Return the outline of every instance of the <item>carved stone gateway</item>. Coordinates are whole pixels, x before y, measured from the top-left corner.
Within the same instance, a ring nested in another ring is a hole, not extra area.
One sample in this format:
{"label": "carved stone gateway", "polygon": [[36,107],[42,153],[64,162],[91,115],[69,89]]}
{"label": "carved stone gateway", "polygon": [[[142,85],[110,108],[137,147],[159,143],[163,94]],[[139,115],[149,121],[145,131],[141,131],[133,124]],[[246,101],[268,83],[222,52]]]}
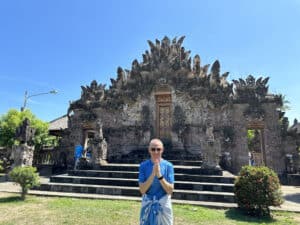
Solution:
{"label": "carved stone gateway", "polygon": [[[269,94],[267,85],[269,78],[261,78],[256,79],[250,75],[245,79],[227,81],[229,72],[221,73],[220,63],[217,59],[212,65],[202,63],[200,56],[196,55],[192,58],[189,51],[182,46],[184,37],[170,39],[165,36],[162,40],[148,41],[150,47],[142,56],[142,61],[133,60],[131,69],[118,68],[116,78],[111,80],[111,85],[107,88],[93,80],[90,85],[82,86],[81,98],[70,103],[68,111],[69,127],[61,143],[71,143],[61,150],[67,152],[68,159],[72,159],[74,146],[79,143],[84,144],[87,130],[91,130],[95,136],[92,142],[93,150],[93,164],[97,165],[106,160],[110,162],[132,160],[140,161],[147,157],[147,146],[151,138],[158,137],[163,139],[167,148],[165,157],[169,159],[204,159],[203,167],[211,168],[218,168],[220,158],[225,168],[233,172],[238,172],[241,167],[249,163],[248,129],[263,129],[260,136],[262,145],[263,163],[280,173],[286,170],[286,161],[283,156],[287,154],[297,154],[296,150],[299,145],[299,137],[292,132],[287,131],[288,122],[279,109],[282,105],[282,96]],[[96,123],[101,120],[101,130]],[[262,128],[254,127],[258,124],[263,124]]]}

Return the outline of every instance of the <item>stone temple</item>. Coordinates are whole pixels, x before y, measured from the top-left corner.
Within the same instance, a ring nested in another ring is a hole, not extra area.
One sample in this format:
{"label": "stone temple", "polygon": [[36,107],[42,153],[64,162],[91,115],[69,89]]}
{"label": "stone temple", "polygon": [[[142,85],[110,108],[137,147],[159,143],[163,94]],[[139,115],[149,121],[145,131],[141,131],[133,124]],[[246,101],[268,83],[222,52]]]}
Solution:
{"label": "stone temple", "polygon": [[220,64],[218,60],[211,65],[202,65],[199,54],[191,58],[190,53],[182,45],[184,37],[170,39],[166,37],[161,40],[148,41],[150,49],[145,51],[140,62],[135,59],[130,70],[118,67],[116,79],[112,79],[109,87],[94,80],[88,86],[81,86],[81,98],[71,102],[67,113],[68,121],[68,128],[63,131],[58,150],[56,164],[60,163],[63,157],[66,164],[71,168],[74,164],[74,147],[79,144],[85,147],[90,143],[93,147],[92,158],[93,167],[96,168],[108,162],[139,162],[147,157],[147,146],[151,138],[157,137],[162,139],[166,149],[164,158],[175,160],[203,160],[203,168],[216,169],[221,167],[234,173],[238,172],[243,165],[249,165],[250,154],[256,165],[265,165],[273,169],[278,173],[283,173],[289,167],[295,170],[297,166],[294,162],[287,162],[286,154],[296,157],[299,146],[299,135],[294,131],[288,131],[288,121],[280,109],[283,103],[282,95],[275,95],[268,92],[268,77],[262,77],[256,78],[250,75],[245,79],[227,81],[228,72],[221,72]]}

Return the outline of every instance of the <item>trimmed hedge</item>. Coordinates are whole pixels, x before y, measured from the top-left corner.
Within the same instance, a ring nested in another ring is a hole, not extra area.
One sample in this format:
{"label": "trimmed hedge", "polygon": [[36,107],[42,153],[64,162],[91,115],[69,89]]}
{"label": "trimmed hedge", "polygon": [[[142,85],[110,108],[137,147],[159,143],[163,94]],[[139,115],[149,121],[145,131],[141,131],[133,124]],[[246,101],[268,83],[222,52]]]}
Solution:
{"label": "trimmed hedge", "polygon": [[13,182],[19,183],[22,189],[21,196],[21,198],[24,200],[29,189],[35,186],[39,186],[40,184],[39,176],[35,167],[29,166],[25,166],[27,167],[15,167],[9,174],[9,176]]}
{"label": "trimmed hedge", "polygon": [[281,186],[277,175],[274,171],[267,167],[262,167],[244,166],[239,173],[238,177],[235,181],[235,185],[234,190],[238,206],[244,212],[249,215],[256,216],[270,216],[270,206],[279,206],[283,203],[283,199],[281,190]]}

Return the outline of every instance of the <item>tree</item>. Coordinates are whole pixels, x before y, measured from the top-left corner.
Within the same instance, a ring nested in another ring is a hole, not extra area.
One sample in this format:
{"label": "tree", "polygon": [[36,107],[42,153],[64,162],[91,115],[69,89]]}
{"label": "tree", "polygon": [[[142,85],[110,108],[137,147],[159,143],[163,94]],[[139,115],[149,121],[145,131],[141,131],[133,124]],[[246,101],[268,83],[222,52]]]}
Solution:
{"label": "tree", "polygon": [[39,176],[37,172],[36,173],[36,168],[31,166],[27,166],[25,167],[15,167],[9,174],[9,175],[13,182],[20,184],[21,188],[22,188],[21,197],[22,200],[25,200],[27,194],[29,189],[35,186],[39,186],[40,184]]}
{"label": "tree", "polygon": [[52,141],[52,139],[56,139],[53,137],[49,136],[48,131],[48,123],[41,120],[37,118],[36,117],[29,109],[26,110],[21,112],[15,109],[11,109],[5,114],[1,116],[0,121],[0,146],[8,147],[12,147],[14,144],[18,144],[18,142],[15,138],[15,134],[17,127],[19,127],[25,118],[28,118],[32,127],[34,127],[36,131],[35,130],[34,144],[37,150],[38,149],[42,146]]}

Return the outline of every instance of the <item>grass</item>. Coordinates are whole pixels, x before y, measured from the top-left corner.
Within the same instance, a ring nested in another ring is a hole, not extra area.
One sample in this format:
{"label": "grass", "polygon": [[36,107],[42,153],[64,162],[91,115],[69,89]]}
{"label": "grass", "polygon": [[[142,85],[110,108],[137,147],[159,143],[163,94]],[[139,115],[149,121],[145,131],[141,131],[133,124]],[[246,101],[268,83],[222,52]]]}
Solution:
{"label": "grass", "polygon": [[[132,201],[100,200],[96,200],[69,198],[43,197],[29,196],[25,201],[21,201],[20,196],[16,194],[0,193],[0,225],[71,225],[75,224],[96,225],[132,225],[139,224],[139,217],[140,203]],[[293,225],[299,224],[300,220],[300,214],[283,212],[273,212],[273,219],[262,219],[252,218],[241,214],[235,209],[224,210],[210,209],[204,207],[187,205],[181,205],[173,204],[174,216],[174,225],[199,225],[203,224],[224,225],[240,225],[249,224],[254,225],[258,224]]]}

